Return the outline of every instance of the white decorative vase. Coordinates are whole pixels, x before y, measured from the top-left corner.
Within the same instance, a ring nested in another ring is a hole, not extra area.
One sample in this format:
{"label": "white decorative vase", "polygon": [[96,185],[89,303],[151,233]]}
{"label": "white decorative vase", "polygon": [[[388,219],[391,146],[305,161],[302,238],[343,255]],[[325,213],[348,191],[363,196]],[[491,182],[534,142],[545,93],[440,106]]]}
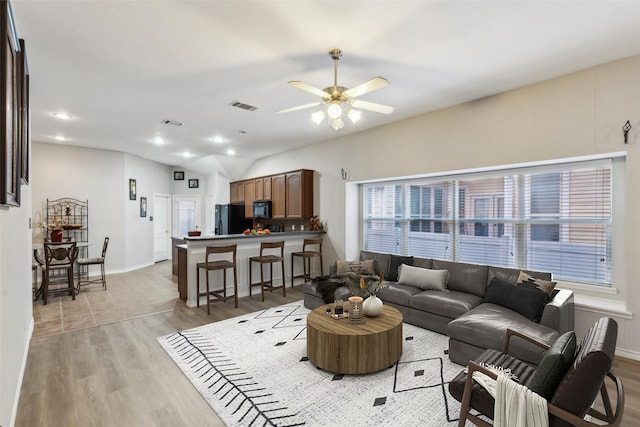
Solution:
{"label": "white decorative vase", "polygon": [[363,311],[366,316],[373,317],[377,316],[381,314],[383,310],[383,301],[376,296],[369,296],[363,303]]}

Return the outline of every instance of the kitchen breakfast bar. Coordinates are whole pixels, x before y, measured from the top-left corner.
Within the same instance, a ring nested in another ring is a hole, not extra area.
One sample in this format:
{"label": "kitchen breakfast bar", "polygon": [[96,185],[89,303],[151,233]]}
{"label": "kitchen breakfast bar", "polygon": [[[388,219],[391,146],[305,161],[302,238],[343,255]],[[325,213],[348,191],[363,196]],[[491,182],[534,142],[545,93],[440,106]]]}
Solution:
{"label": "kitchen breakfast bar", "polygon": [[[291,252],[302,251],[303,239],[316,238],[324,235],[325,231],[292,231],[258,235],[235,235],[180,237],[172,238],[174,271],[178,278],[178,287],[181,299],[186,301],[187,307],[197,307],[197,288],[196,284],[197,270],[197,264],[205,261],[206,246],[223,246],[237,244],[238,296],[249,296],[249,257],[259,255],[261,242],[267,242],[284,241],[285,275],[285,284],[290,287],[291,267]],[[273,266],[274,283],[279,285],[282,279],[279,265]],[[216,283],[222,283],[222,271],[211,272],[210,280]],[[227,290],[233,292],[233,272],[228,272],[227,277]],[[303,268],[301,259],[296,259],[294,265],[295,273],[300,274]],[[254,265],[252,273],[254,282],[259,280],[260,274],[258,265]],[[311,276],[319,275],[319,265],[311,264]],[[200,276],[201,290],[205,287],[205,277],[204,270]],[[265,272],[268,276],[269,267],[265,266]],[[205,297],[200,301],[206,305]]]}

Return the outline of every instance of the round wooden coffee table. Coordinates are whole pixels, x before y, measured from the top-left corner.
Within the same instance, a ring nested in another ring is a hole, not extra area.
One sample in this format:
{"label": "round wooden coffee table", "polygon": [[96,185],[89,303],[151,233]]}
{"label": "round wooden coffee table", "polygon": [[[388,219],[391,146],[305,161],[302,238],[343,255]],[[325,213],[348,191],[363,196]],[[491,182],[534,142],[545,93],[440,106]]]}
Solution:
{"label": "round wooden coffee table", "polygon": [[337,319],[327,313],[324,305],[312,311],[307,318],[307,356],[314,365],[330,372],[349,374],[360,374],[378,371],[389,367],[398,361],[402,354],[403,334],[402,326],[403,316],[398,310],[388,305],[384,305],[382,315],[375,317],[365,317],[363,322],[359,324],[352,324],[348,318]]}

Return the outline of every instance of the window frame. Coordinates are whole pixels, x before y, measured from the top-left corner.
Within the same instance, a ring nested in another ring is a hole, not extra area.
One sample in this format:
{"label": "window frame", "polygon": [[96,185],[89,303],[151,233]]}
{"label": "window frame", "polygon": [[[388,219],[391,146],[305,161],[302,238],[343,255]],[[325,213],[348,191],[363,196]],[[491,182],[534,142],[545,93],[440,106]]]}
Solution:
{"label": "window frame", "polygon": [[[433,174],[358,183],[365,188],[360,192],[364,203],[367,185],[375,184],[379,185],[404,184],[408,189],[410,185],[422,185],[449,180],[452,184],[450,192],[456,194],[462,190],[466,196],[462,202],[468,206],[472,205],[471,193],[462,185],[458,186],[458,181],[501,173],[505,175],[516,174],[540,173],[546,170],[557,172],[562,168],[569,169],[581,167],[600,166],[608,161],[610,168],[611,192],[610,215],[608,220],[611,224],[607,237],[609,259],[606,260],[609,273],[608,280],[604,282],[591,283],[580,280],[559,280],[563,283],[572,284],[610,293],[616,280],[617,276],[624,276],[623,272],[616,273],[615,260],[616,245],[613,236],[620,233],[618,229],[623,226],[618,218],[617,227],[614,219],[616,215],[614,209],[621,201],[616,199],[624,198],[624,175],[616,172],[615,168],[624,168],[626,153],[622,152],[595,156],[588,156],[577,158],[551,160],[544,162],[535,162],[476,169],[437,173]],[[451,229],[464,226],[469,227],[469,218],[459,218],[461,214],[458,204],[459,200],[455,197],[455,201],[448,208],[456,213]],[[516,223],[512,234],[517,235],[520,246],[529,242],[521,236],[527,234],[527,220],[521,226],[522,218],[512,221],[506,221]],[[559,217],[567,221],[567,217],[562,213],[568,203],[563,197],[562,188],[566,186],[566,176],[561,173],[560,184]],[[427,256],[428,257],[454,260],[458,259],[457,249],[460,230],[452,232],[452,240],[451,257]],[[367,219],[363,214],[360,218],[361,226],[362,248],[366,250],[366,227]],[[526,255],[518,255],[515,261],[515,268],[526,268]],[[524,182],[513,182],[514,187],[524,188]],[[617,166],[614,160],[622,157],[622,166]],[[565,233],[564,227],[560,225],[560,241]],[[516,248],[515,253],[526,253],[526,249],[523,251]],[[407,255],[407,251],[394,252]],[[505,200],[505,203],[511,203],[511,200]],[[406,201],[408,208],[411,201]],[[402,217],[396,220],[403,221]]]}

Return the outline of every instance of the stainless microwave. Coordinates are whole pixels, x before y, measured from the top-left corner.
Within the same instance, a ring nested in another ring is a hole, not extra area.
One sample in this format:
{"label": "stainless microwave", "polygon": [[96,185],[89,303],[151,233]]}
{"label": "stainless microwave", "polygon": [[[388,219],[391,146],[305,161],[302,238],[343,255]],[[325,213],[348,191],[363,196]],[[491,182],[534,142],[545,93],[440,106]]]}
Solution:
{"label": "stainless microwave", "polygon": [[271,201],[253,201],[253,218],[271,218]]}

